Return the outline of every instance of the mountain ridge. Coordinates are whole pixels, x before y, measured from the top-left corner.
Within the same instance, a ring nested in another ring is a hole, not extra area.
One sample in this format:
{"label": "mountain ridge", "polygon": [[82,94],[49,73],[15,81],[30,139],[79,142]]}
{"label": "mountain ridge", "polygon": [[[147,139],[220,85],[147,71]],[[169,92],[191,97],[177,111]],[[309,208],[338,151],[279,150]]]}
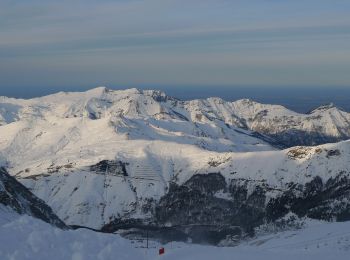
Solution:
{"label": "mountain ridge", "polygon": [[85,96],[86,99],[93,98],[100,98],[104,95],[108,93],[123,94],[136,94],[153,96],[156,102],[162,100],[156,100],[158,98],[163,97],[164,100],[168,99],[170,100],[181,101],[185,103],[189,102],[206,101],[214,100],[220,103],[229,103],[238,104],[243,103],[266,107],[274,107],[279,109],[283,109],[296,114],[302,115],[306,115],[311,114],[320,110],[326,110],[334,108],[343,112],[347,112],[334,105],[334,103],[326,103],[312,109],[308,112],[304,113],[296,112],[281,105],[273,105],[260,103],[249,98],[245,98],[239,99],[233,101],[229,101],[225,100],[220,97],[210,97],[203,99],[196,99],[183,101],[177,98],[168,95],[163,91],[159,90],[145,89],[131,88],[127,89],[119,90],[110,89],[104,86],[100,86],[86,91],[82,91],[70,92],[63,91],[56,93],[51,94],[40,97],[31,98],[27,99],[23,98],[17,98],[2,96],[0,96],[0,101],[3,102],[7,100],[18,104],[20,102],[31,104],[35,103],[35,101],[51,101],[55,98],[60,98],[63,96],[72,96],[76,98]]}

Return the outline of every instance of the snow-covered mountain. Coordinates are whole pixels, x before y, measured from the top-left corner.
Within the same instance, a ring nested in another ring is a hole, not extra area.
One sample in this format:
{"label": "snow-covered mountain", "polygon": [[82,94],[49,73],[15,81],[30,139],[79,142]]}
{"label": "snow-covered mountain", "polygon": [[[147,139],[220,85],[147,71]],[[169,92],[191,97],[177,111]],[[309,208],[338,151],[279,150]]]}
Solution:
{"label": "snow-covered mountain", "polygon": [[339,109],[332,104],[319,107],[311,111],[307,114],[300,114],[289,110],[282,106],[276,105],[264,105],[250,100],[244,99],[231,103],[233,110],[237,116],[243,120],[247,128],[269,136],[273,138],[278,142],[288,147],[299,145],[316,145],[350,139],[350,114]]}
{"label": "snow-covered mountain", "polygon": [[[203,227],[211,233],[210,243],[218,243],[231,234],[242,236],[253,231],[256,227],[271,223],[278,223],[286,216],[333,220],[350,220],[349,192],[350,188],[350,141],[311,147],[295,147],[280,151],[277,147],[306,142],[315,143],[344,139],[349,136],[349,114],[334,108],[324,107],[305,115],[295,113],[280,106],[264,105],[247,100],[228,102],[213,97],[205,100],[181,101],[172,98],[159,91],[142,91],[135,89],[113,91],[102,87],[82,93],[61,93],[36,99],[22,100],[0,97],[0,164],[6,167],[10,173],[50,206],[57,215],[69,225],[84,226],[111,232],[128,227],[151,228],[174,234],[172,227],[176,227],[176,237],[183,239],[190,238],[198,243],[203,235]],[[290,136],[293,132],[297,138],[293,141]]]}
{"label": "snow-covered mountain", "polygon": [[71,225],[86,226],[111,232],[132,224],[139,225],[173,226],[206,224],[222,226],[229,230],[227,226],[241,226],[244,232],[251,232],[251,229],[264,224],[277,221],[287,214],[292,213],[299,217],[307,216],[311,218],[342,221],[350,219],[350,204],[349,200],[350,180],[350,141],[316,147],[297,147],[281,151],[238,153],[219,153],[206,151],[193,146],[166,143],[153,141],[152,143],[137,142],[131,148],[120,142],[120,147],[115,158],[85,165],[63,164],[59,161],[55,165],[37,172],[35,168],[18,174],[17,178],[38,196],[46,201],[65,222]]}
{"label": "snow-covered mountain", "polygon": [[[95,119],[108,118],[122,131],[126,132],[132,139],[180,140],[186,143],[192,143],[210,150],[236,151],[238,147],[243,150],[256,150],[258,147],[248,147],[258,143],[262,145],[261,150],[269,150],[261,140],[262,139],[275,145],[277,144],[289,147],[297,145],[314,145],[350,139],[350,114],[330,105],[322,106],[306,114],[300,114],[287,109],[283,106],[261,104],[248,99],[244,99],[233,102],[228,102],[218,98],[210,98],[202,100],[181,101],[168,96],[160,91],[131,89],[114,91],[104,87],[100,87],[86,92],[67,93],[63,92],[45,97],[27,100],[21,100],[4,97],[0,97],[0,125],[26,120],[31,122],[41,120],[47,121],[60,119],[85,118]],[[241,134],[252,135],[250,131],[245,131],[241,129],[249,129],[264,135],[254,135],[261,139],[248,138],[244,139],[245,145],[236,142],[243,137],[236,138],[238,127]],[[142,128],[142,133],[135,128]],[[272,139],[268,139],[265,135],[272,137]],[[215,142],[211,139],[220,139]]]}

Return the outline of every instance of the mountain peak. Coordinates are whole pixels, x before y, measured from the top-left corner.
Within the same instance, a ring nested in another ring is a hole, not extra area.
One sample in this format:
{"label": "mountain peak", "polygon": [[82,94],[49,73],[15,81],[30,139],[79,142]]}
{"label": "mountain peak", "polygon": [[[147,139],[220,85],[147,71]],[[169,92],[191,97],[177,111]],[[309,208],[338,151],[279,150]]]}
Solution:
{"label": "mountain peak", "polygon": [[334,108],[337,109],[338,109],[333,102],[330,102],[330,103],[322,105],[314,109],[307,113],[307,114],[311,114],[317,112],[323,112]]}
{"label": "mountain peak", "polygon": [[100,95],[110,92],[111,90],[104,86],[98,86],[98,87],[91,89],[87,91],[86,92],[86,93],[90,93],[96,95]]}
{"label": "mountain peak", "polygon": [[251,99],[247,98],[242,98],[244,99],[240,99],[233,102],[234,103],[248,105],[261,104]]}
{"label": "mountain peak", "polygon": [[151,96],[155,101],[160,102],[166,102],[168,100],[172,100],[175,98],[170,97],[164,92],[160,90],[143,90],[143,92],[142,93],[146,95]]}

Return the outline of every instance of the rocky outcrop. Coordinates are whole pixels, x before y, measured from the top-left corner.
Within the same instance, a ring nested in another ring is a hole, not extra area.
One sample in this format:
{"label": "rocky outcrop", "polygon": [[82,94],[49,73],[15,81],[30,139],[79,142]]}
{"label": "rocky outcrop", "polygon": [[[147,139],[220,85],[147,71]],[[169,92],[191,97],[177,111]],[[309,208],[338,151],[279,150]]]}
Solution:
{"label": "rocky outcrop", "polygon": [[274,221],[279,218],[282,217],[289,212],[294,212],[297,216],[330,221],[346,221],[350,220],[350,182],[349,173],[341,172],[334,178],[330,178],[325,184],[320,177],[315,177],[311,182],[307,183],[303,186],[292,183],[289,184],[290,188],[277,197],[270,200],[266,207],[266,213],[267,221]]}
{"label": "rocky outcrop", "polygon": [[318,175],[311,181],[303,185],[295,183],[286,183],[286,190],[278,190],[275,198],[268,198],[267,194],[273,188],[266,184],[245,179],[234,179],[229,182],[219,173],[212,173],[204,175],[196,174],[182,185],[172,184],[167,194],[161,198],[159,202],[153,201],[153,217],[147,221],[139,219],[132,220],[128,219],[123,220],[119,219],[108,224],[101,229],[106,232],[112,232],[123,229],[125,235],[145,235],[147,231],[149,236],[163,241],[180,240],[184,241],[189,240],[199,243],[217,244],[228,239],[235,241],[244,237],[254,235],[255,228],[265,224],[280,226],[282,219],[284,224],[284,228],[288,228],[288,223],[283,219],[288,215],[292,215],[301,219],[305,217],[319,220],[334,221],[343,221],[350,220],[350,180],[348,172],[340,172],[335,178],[331,178],[325,183]]}
{"label": "rocky outcrop", "polygon": [[33,195],[28,189],[7,173],[6,169],[0,167],[0,204],[2,204],[9,207],[15,211],[20,214],[26,214],[42,220],[55,226],[63,229],[68,228],[53,212],[51,208],[42,200]]}
{"label": "rocky outcrop", "polygon": [[116,175],[128,176],[126,169],[126,165],[128,164],[121,161],[101,160],[103,161],[101,161],[94,165],[90,166],[90,171],[99,174],[103,174]]}

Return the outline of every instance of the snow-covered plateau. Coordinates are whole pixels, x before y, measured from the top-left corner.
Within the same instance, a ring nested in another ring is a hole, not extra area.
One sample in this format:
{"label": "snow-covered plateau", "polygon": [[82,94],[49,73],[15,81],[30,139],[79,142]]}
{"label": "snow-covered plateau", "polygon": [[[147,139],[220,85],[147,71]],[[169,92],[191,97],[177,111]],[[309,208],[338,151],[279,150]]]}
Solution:
{"label": "snow-covered plateau", "polygon": [[[277,105],[263,105],[247,99],[230,102],[217,98],[201,100],[182,101],[168,96],[161,91],[129,89],[116,91],[101,87],[86,92],[60,93],[44,97],[26,100],[0,97],[0,161],[5,177],[8,173],[24,185],[26,197],[38,196],[34,200],[48,204],[43,214],[52,218],[40,218],[50,224],[58,216],[65,224],[74,228],[85,227],[111,233],[118,233],[128,238],[149,236],[160,243],[167,243],[172,240],[215,245],[237,245],[238,241],[246,241],[260,235],[263,228],[288,233],[287,229],[303,227],[305,220],[324,221],[350,221],[350,114],[330,105],[320,107],[307,114],[299,114]],[[180,250],[175,249],[165,257],[186,259],[183,253],[197,250],[208,257],[217,252],[224,254],[242,254],[241,258],[251,259],[248,251],[258,250],[262,256],[271,257],[280,249],[261,251],[262,247],[272,247],[280,242],[276,235],[256,246],[243,242],[238,247],[214,250],[213,247],[188,246],[179,242]],[[76,247],[88,247],[90,241],[87,236],[99,236],[105,245],[117,239],[116,245],[100,250],[112,254],[119,243],[129,243],[114,234],[97,234],[89,230],[59,231],[53,228],[42,228],[55,241],[67,236],[67,240],[78,240],[81,235],[84,241]],[[296,241],[308,235],[303,231],[296,231],[296,235],[291,236],[287,241]],[[319,250],[310,250],[311,254],[326,256],[327,246]],[[293,257],[303,256],[307,250],[301,246]],[[350,225],[345,223],[324,224],[326,228]],[[38,217],[24,209],[15,211]],[[50,225],[34,221],[39,228]],[[31,222],[30,218],[23,217],[17,221]],[[0,186],[0,202],[8,206],[3,199]],[[343,247],[338,254],[344,254]],[[140,250],[130,250],[138,254]],[[98,259],[97,250],[94,259]]]}

